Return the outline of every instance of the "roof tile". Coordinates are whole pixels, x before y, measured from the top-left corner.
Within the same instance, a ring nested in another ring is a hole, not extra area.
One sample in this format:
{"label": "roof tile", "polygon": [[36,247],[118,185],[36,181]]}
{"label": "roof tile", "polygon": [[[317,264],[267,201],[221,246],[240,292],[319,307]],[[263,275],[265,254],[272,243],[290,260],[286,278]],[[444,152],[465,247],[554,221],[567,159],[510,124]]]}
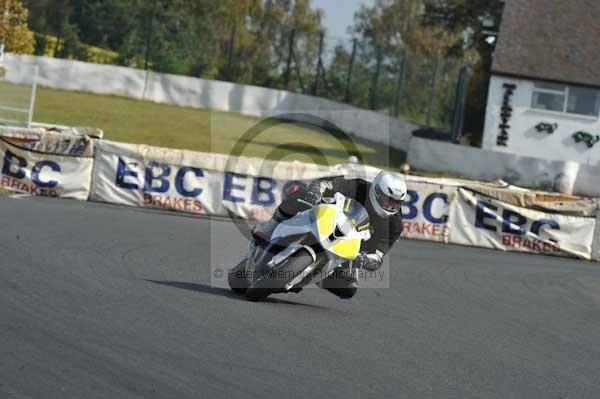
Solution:
{"label": "roof tile", "polygon": [[492,71],[497,73],[522,76],[530,78],[596,86],[600,86],[600,0],[512,0],[506,2],[500,33],[494,56]]}

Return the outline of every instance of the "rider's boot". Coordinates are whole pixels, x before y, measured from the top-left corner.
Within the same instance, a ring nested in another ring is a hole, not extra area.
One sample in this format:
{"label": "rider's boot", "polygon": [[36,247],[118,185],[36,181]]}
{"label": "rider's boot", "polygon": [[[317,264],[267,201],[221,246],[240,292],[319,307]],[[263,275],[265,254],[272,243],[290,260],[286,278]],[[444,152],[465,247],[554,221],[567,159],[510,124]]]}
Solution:
{"label": "rider's boot", "polygon": [[319,287],[328,291],[339,297],[341,299],[351,299],[356,293],[358,289],[358,281],[354,272],[356,269],[352,270],[345,268],[334,270],[334,273],[318,283]]}

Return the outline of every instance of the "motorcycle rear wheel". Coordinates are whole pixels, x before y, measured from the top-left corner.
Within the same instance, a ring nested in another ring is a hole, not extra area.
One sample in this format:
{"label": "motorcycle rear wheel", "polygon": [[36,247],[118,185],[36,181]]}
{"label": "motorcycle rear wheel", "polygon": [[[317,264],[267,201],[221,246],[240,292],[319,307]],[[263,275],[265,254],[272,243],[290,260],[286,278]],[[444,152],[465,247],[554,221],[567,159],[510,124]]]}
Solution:
{"label": "motorcycle rear wheel", "polygon": [[267,274],[264,278],[253,285],[246,290],[246,296],[249,301],[259,301],[264,299],[274,293],[285,292],[284,287],[287,284],[313,263],[313,259],[310,253],[304,249],[300,249],[289,257],[282,265],[275,268],[272,273]]}
{"label": "motorcycle rear wheel", "polygon": [[249,282],[245,276],[245,268],[247,260],[245,258],[233,269],[229,271],[228,276],[228,282],[231,290],[236,293],[241,294],[245,294],[247,289],[250,285]]}

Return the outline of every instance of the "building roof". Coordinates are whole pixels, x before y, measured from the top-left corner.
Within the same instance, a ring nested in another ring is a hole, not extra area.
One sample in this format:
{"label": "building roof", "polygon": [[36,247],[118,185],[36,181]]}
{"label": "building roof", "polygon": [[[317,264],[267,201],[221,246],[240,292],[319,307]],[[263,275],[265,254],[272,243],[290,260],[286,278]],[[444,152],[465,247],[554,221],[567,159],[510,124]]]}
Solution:
{"label": "building roof", "polygon": [[600,87],[600,0],[506,0],[492,67],[492,72],[537,79],[596,86]]}

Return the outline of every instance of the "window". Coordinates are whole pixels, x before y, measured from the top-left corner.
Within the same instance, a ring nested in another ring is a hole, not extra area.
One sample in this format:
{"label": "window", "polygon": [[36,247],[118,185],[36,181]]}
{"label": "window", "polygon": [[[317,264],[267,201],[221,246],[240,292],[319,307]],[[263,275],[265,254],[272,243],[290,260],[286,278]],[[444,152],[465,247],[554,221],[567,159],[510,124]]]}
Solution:
{"label": "window", "polygon": [[600,90],[580,87],[549,83],[536,82],[534,85],[531,108],[583,115],[588,116],[598,117],[600,112]]}
{"label": "window", "polygon": [[567,112],[572,113],[591,116],[598,116],[600,109],[600,98],[599,91],[593,89],[574,87],[569,87],[569,95],[567,105]]}

